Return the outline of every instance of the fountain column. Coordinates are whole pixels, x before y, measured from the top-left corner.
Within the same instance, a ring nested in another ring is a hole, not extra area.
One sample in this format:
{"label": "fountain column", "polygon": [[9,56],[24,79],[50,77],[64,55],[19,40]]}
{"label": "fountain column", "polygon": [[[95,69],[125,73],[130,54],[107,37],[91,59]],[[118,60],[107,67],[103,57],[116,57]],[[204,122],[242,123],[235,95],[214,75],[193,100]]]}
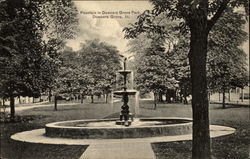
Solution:
{"label": "fountain column", "polygon": [[122,95],[123,93],[123,104],[121,108],[122,110],[121,109],[120,121],[123,121],[124,119],[124,124],[125,126],[129,126],[131,124],[128,122],[129,116],[129,108],[128,104],[129,100],[127,90],[127,74],[131,73],[128,71],[126,71],[126,62],[127,58],[125,58],[124,61],[124,65],[123,69],[124,68],[122,72],[120,72],[124,77],[123,91]]}
{"label": "fountain column", "polygon": [[140,112],[139,111],[139,91],[137,91],[135,95],[135,115],[137,118]]}
{"label": "fountain column", "polygon": [[123,75],[123,90],[119,91],[115,91],[114,94],[122,96],[123,104],[121,107],[120,120],[115,122],[118,125],[122,125],[129,126],[133,120],[133,115],[130,113],[128,104],[129,100],[129,95],[135,95],[136,91],[134,90],[127,90],[127,75],[131,73],[131,71],[130,70],[126,70],[126,62],[127,58],[125,58],[123,64],[123,70],[119,71],[120,74]]}
{"label": "fountain column", "polygon": [[133,90],[133,86],[134,80],[133,82],[134,77],[134,73],[132,71],[131,74],[131,87]]}

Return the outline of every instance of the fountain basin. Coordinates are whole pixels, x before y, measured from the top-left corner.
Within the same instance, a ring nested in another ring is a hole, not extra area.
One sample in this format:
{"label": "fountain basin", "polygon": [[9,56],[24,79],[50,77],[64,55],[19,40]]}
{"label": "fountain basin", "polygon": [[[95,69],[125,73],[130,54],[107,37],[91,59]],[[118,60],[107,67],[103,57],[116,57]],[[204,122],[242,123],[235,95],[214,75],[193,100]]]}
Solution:
{"label": "fountain basin", "polygon": [[114,94],[119,95],[125,95],[123,94],[131,95],[135,95],[137,91],[132,89],[130,90],[123,91],[125,90],[118,91],[114,91]]}
{"label": "fountain basin", "polygon": [[110,139],[133,138],[143,138],[148,137],[169,136],[189,134],[192,132],[192,120],[187,118],[160,118],[147,118],[135,119],[131,126],[127,127],[115,124],[116,119],[99,119],[79,120],[65,121],[46,124],[45,129],[45,135],[51,137],[73,138],[82,139]]}

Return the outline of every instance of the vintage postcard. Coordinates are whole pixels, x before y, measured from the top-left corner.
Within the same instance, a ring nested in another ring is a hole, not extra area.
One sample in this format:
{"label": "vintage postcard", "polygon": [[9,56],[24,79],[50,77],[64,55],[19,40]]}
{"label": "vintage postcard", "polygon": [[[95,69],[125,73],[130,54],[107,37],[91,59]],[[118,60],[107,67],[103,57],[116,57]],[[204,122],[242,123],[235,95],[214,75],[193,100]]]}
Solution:
{"label": "vintage postcard", "polygon": [[0,159],[7,159],[249,159],[250,154],[249,135],[250,110],[249,103],[250,94],[249,73],[249,16],[248,1],[210,0],[142,0],[136,1],[126,0],[0,0],[0,124]]}

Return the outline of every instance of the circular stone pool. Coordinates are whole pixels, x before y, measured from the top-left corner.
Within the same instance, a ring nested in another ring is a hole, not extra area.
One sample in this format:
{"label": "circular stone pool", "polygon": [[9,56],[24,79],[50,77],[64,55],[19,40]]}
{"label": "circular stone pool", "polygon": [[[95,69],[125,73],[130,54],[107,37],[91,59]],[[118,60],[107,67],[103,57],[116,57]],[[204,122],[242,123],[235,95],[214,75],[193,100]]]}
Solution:
{"label": "circular stone pool", "polygon": [[75,138],[88,139],[107,139],[130,138],[142,138],[147,137],[168,136],[179,135],[190,134],[192,130],[192,120],[187,118],[168,118],[162,117],[160,118],[135,118],[131,125],[129,127],[125,127],[121,125],[115,125],[115,121],[119,119],[99,119],[79,120],[65,121],[46,124],[45,129],[45,135],[51,137]]}

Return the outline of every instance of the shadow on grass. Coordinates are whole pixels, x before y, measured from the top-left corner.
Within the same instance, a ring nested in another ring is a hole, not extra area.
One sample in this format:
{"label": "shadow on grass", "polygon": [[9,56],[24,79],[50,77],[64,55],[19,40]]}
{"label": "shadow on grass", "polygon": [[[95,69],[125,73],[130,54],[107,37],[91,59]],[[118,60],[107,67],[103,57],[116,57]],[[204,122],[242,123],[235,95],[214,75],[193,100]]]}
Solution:
{"label": "shadow on grass", "polygon": [[3,153],[2,154],[3,158],[14,159],[78,159],[87,148],[89,146],[69,145],[61,145],[43,144],[29,143],[13,141],[14,142],[10,142],[10,144],[15,146],[10,147],[6,147],[2,149]]}
{"label": "shadow on grass", "polygon": [[[25,116],[17,117],[17,118],[16,122],[12,123],[1,123],[0,127],[1,131],[1,137],[0,135],[1,142],[0,146],[1,152],[0,158],[3,159],[78,159],[81,155],[87,148],[89,146],[75,145],[63,145],[45,144],[31,143],[16,141],[11,139],[10,136],[16,133],[35,129],[42,128],[44,127],[43,118],[46,118],[46,116],[36,116],[28,115],[30,116]],[[37,122],[33,122],[35,119],[36,121]],[[41,121],[40,123],[38,122],[37,121]]]}
{"label": "shadow on grass", "polygon": [[[212,159],[248,159],[249,151],[250,136],[249,132],[250,132],[249,122],[247,121],[240,121],[235,118],[231,117],[229,112],[221,112],[219,115],[224,117],[224,120],[218,120],[217,119],[216,124],[228,126],[236,128],[236,132],[234,134],[213,138],[211,139],[211,143]],[[160,143],[154,143],[153,142],[152,147],[156,155],[157,159],[191,159],[191,155],[192,141],[176,141],[178,142]]]}
{"label": "shadow on grass", "polygon": [[192,145],[191,141],[178,141],[178,142],[160,143],[152,143],[152,147],[157,159],[191,159],[191,149]]}
{"label": "shadow on grass", "polygon": [[[236,108],[242,108],[245,109],[243,108],[248,109],[250,108],[249,106],[237,105],[230,105],[230,104],[225,106],[225,108],[221,107],[223,106],[218,104],[214,105],[214,103],[212,107],[210,107],[210,109],[219,110],[233,109]],[[211,103],[210,105],[212,105]]]}

